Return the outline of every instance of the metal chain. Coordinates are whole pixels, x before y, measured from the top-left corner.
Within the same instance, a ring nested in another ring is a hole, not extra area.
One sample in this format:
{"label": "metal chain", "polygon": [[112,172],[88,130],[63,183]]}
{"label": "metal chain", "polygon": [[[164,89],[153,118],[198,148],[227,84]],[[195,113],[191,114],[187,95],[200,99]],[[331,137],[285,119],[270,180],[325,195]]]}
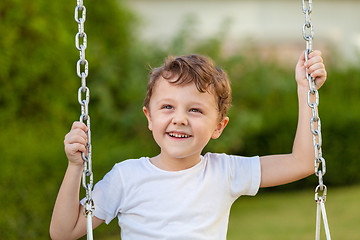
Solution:
{"label": "metal chain", "polygon": [[80,58],[77,62],[76,67],[78,76],[81,80],[81,86],[78,90],[78,101],[81,106],[81,112],[80,121],[85,122],[88,129],[87,134],[88,139],[86,145],[86,151],[82,153],[82,157],[84,161],[84,167],[82,179],[82,184],[86,191],[86,198],[84,208],[84,214],[87,219],[87,240],[93,240],[92,227],[92,218],[94,210],[94,203],[92,197],[93,180],[92,163],[91,153],[92,151],[91,141],[90,118],[88,110],[88,106],[90,99],[90,91],[86,84],[86,79],[88,75],[88,62],[85,57],[85,51],[87,47],[87,36],[84,30],[84,25],[86,18],[86,9],[83,4],[83,0],[77,0],[77,5],[75,8],[75,20],[78,24],[78,32],[75,37],[75,47],[79,50]]}
{"label": "metal chain", "polygon": [[[326,172],[326,163],[323,157],[322,152],[322,144],[321,123],[320,118],[318,113],[319,99],[319,94],[317,88],[316,90],[315,78],[311,77],[309,73],[306,72],[306,77],[309,83],[308,100],[308,104],[312,111],[312,116],[310,122],[310,128],[313,135],[313,139],[315,158],[314,162],[315,170],[315,174],[318,178],[318,185],[315,189],[315,200],[317,203],[316,226],[316,240],[320,240],[320,222],[322,217],[325,229],[326,237],[329,240],[331,239],[327,219],[325,207],[325,203],[327,194],[327,188],[323,181],[323,177]],[[312,0],[302,0],[303,13],[305,14],[305,22],[303,25],[303,36],[306,42],[305,60],[307,61],[312,50],[312,42],[314,35],[313,26],[311,22],[312,4]]]}

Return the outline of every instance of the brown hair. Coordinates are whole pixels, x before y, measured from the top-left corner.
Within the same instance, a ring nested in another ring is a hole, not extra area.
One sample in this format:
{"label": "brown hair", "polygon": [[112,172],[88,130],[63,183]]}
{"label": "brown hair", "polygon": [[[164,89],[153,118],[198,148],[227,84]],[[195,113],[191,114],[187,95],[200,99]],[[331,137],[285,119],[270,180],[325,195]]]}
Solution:
{"label": "brown hair", "polygon": [[[161,77],[167,80],[171,83],[178,85],[188,84],[193,82],[198,90],[203,93],[206,92],[213,93],[217,99],[217,106],[219,113],[220,122],[226,115],[231,104],[231,93],[230,82],[226,73],[220,68],[216,67],[211,59],[207,57],[199,55],[189,55],[187,56],[181,56],[177,57],[169,56],[161,67],[155,68],[150,71],[146,97],[144,101],[144,106],[148,109],[154,86],[160,77]],[[173,77],[177,76],[177,78]]]}

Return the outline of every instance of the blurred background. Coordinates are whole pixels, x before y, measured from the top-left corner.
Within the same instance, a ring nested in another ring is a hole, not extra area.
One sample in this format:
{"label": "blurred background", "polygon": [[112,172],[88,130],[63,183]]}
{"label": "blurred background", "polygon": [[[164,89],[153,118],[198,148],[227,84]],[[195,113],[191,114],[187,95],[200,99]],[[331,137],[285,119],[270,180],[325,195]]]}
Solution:
{"label": "blurred background", "polygon": [[[297,59],[305,45],[302,35],[304,19],[301,1],[225,0],[106,0],[100,1],[86,0],[87,16],[85,28],[88,38],[86,57],[89,63],[89,76],[86,81],[91,93],[89,108],[91,119],[94,180],[98,181],[117,162],[130,158],[155,155],[160,151],[153,141],[141,109],[146,87],[149,68],[160,66],[166,56],[196,53],[208,55],[230,75],[233,92],[233,105],[229,113],[230,121],[221,138],[210,143],[205,150],[249,156],[291,152],[297,121],[297,100],[294,70]],[[29,1],[13,0],[1,0],[0,5],[0,143],[0,239],[49,239],[48,231],[52,210],[67,164],[62,141],[73,123],[81,115],[76,93],[81,84],[76,72],[76,63],[80,57],[75,45],[75,35],[78,30],[74,18],[75,0],[52,1],[40,0]],[[329,222],[333,237],[341,239],[359,239],[360,208],[356,205],[360,196],[360,149],[358,141],[360,134],[360,14],[360,1],[317,0],[313,4],[312,21],[315,33],[314,49],[322,50],[328,73],[328,80],[321,90],[319,111],[322,122],[323,152],[327,165],[324,181],[329,188],[327,206]],[[230,218],[229,239],[309,239],[315,235],[315,205],[313,193],[318,179],[313,176],[285,186],[261,190],[256,198],[242,198],[236,202]],[[119,230],[115,219],[109,226],[102,226],[94,232],[97,239],[119,239]],[[82,189],[81,198],[85,195]]]}

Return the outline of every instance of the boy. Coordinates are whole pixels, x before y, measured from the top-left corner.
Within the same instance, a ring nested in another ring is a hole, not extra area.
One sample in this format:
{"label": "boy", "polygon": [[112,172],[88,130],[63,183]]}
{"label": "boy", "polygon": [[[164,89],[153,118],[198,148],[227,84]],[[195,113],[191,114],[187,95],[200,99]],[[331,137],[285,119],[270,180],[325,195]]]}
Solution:
{"label": "boy", "polygon": [[[232,203],[241,195],[255,195],[260,187],[276,186],[294,181],[314,173],[314,157],[311,131],[308,127],[312,113],[307,104],[308,82],[305,76],[306,69],[316,80],[316,87],[320,88],[326,79],[326,73],[320,51],[314,51],[309,56],[309,60],[305,63],[305,52],[301,55],[296,67],[296,79],[298,87],[299,109],[299,119],[292,153],[288,154],[259,157],[245,157],[208,153],[202,156],[201,152],[211,138],[215,139],[219,137],[229,121],[226,115],[231,102],[231,89],[226,73],[215,67],[211,60],[201,56],[193,55],[167,59],[162,67],[155,69],[151,72],[143,111],[148,121],[148,127],[160,149],[160,154],[151,158],[146,157],[124,161],[115,165],[113,169],[95,186],[93,193],[95,208],[93,223],[94,228],[104,222],[108,223],[117,215],[123,240],[131,239],[142,240],[150,239],[157,240],[161,239],[194,240],[226,239],[228,219]],[[68,159],[68,167],[56,201],[50,227],[50,234],[53,239],[76,239],[86,233],[86,220],[82,213],[83,206],[79,203],[79,190],[83,167],[81,152],[85,151],[87,138],[85,125],[75,121],[71,130],[65,137],[65,149]]]}

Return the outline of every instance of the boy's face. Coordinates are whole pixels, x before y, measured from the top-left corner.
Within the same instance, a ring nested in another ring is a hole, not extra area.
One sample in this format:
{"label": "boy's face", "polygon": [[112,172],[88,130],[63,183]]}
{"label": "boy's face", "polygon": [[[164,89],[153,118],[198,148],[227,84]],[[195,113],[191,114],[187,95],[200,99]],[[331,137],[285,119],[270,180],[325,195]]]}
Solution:
{"label": "boy's face", "polygon": [[155,140],[161,149],[161,159],[177,159],[186,158],[190,161],[193,157],[197,162],[203,149],[211,138],[215,139],[220,136],[228,121],[227,116],[219,122],[219,113],[217,109],[217,105],[215,96],[208,92],[202,93],[197,90],[196,86],[192,83],[185,85],[177,85],[171,84],[166,80],[162,78],[157,81],[153,91],[152,96],[150,101],[149,108],[144,107],[143,110],[148,120],[148,126],[152,133]]}

